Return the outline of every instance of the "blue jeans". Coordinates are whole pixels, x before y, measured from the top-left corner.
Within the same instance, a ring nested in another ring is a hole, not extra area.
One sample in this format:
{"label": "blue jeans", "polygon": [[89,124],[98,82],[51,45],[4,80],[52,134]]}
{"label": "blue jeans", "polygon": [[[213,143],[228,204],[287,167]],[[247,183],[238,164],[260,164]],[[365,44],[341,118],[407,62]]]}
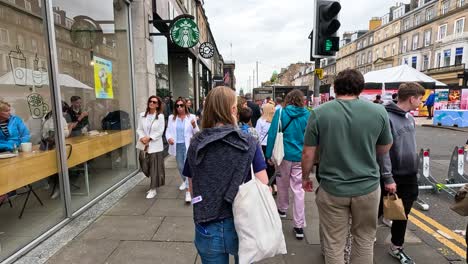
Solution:
{"label": "blue jeans", "polygon": [[233,217],[219,221],[206,224],[195,224],[195,245],[200,256],[203,264],[229,264],[229,255],[234,255],[236,264],[238,263],[238,237],[234,225]]}
{"label": "blue jeans", "polygon": [[184,183],[186,179],[187,178],[183,176],[183,171],[185,163],[186,157],[186,148],[185,143],[177,143],[176,146],[176,158],[177,166],[182,180]]}

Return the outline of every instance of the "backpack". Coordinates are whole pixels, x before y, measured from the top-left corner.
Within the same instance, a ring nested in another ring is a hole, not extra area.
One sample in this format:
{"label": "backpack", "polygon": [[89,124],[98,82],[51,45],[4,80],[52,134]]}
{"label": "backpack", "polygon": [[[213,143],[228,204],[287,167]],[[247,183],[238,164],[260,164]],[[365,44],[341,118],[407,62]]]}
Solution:
{"label": "backpack", "polygon": [[130,117],[128,113],[124,111],[118,110],[119,111],[114,111],[107,114],[102,121],[102,129],[105,130],[123,130],[130,129],[131,127]]}

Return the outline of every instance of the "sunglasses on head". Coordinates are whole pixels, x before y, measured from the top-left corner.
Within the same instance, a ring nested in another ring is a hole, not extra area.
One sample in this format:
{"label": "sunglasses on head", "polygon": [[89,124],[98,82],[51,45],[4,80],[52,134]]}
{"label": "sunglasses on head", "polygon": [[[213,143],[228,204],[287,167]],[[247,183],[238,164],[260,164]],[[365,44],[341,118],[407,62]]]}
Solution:
{"label": "sunglasses on head", "polygon": [[184,104],[176,104],[177,109],[178,108],[180,108],[184,107]]}

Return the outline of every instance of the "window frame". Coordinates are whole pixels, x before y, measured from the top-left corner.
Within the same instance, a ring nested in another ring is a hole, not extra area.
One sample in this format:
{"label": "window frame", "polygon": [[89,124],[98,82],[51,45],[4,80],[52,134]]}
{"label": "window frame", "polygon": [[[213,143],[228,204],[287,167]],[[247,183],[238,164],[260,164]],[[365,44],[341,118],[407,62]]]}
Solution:
{"label": "window frame", "polygon": [[[457,36],[462,35],[463,35],[464,31],[465,21],[465,17],[461,17],[461,18],[456,19],[454,23],[454,28],[453,35]],[[463,21],[461,29],[461,31],[457,33],[457,25],[459,21]]]}
{"label": "window frame", "polygon": [[[439,25],[438,29],[438,33],[437,35],[438,41],[440,41],[446,38],[447,34],[448,25],[446,22],[445,24]],[[445,32],[443,33],[445,33],[443,37],[441,37],[441,28],[442,28],[445,27]]]}
{"label": "window frame", "polygon": [[412,50],[417,50],[419,46],[419,33],[418,33],[414,35],[413,34],[412,41]]}
{"label": "window frame", "polygon": [[[432,35],[432,29],[428,29],[430,30],[425,30],[424,33],[424,47],[427,47],[431,45]],[[429,39],[427,44],[426,40],[427,42],[427,35],[429,35]],[[428,33],[430,34],[427,34]]]}

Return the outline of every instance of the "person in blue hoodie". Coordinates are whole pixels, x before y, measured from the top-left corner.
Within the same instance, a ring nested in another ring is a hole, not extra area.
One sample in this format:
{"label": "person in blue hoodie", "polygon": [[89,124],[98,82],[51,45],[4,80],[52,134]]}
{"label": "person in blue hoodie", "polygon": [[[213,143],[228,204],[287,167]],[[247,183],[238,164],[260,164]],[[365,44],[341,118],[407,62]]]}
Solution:
{"label": "person in blue hoodie", "polygon": [[432,119],[433,115],[433,109],[435,101],[435,96],[436,98],[435,92],[432,92],[428,97],[423,105],[427,107],[428,113],[429,114],[428,119]]}
{"label": "person in blue hoodie", "polygon": [[281,177],[277,179],[277,204],[280,217],[285,218],[289,205],[289,186],[293,193],[294,206],[293,209],[294,230],[296,238],[300,240],[304,238],[303,227],[305,226],[304,203],[305,192],[302,186],[302,171],[301,162],[304,139],[304,135],[310,113],[304,106],[304,95],[299,89],[295,89],[286,95],[284,105],[285,107],[276,111],[274,116],[268,133],[267,146],[265,155],[271,165],[271,161],[272,153],[278,130],[279,119],[281,116],[281,124],[280,129],[283,133],[284,153],[284,158],[279,167]]}
{"label": "person in blue hoodie", "polygon": [[[20,147],[21,143],[28,142],[30,141],[30,135],[29,131],[22,120],[17,116],[11,114],[11,108],[10,104],[0,99],[0,152],[9,151],[14,151],[15,149]],[[0,204],[6,199],[10,196],[15,195],[16,191],[13,191],[7,194],[0,194]]]}
{"label": "person in blue hoodie", "polygon": [[29,131],[24,123],[20,117],[11,114],[11,108],[10,104],[4,101],[0,100],[0,152],[9,151],[14,151],[14,147],[19,148],[21,143],[30,142],[30,135]]}

